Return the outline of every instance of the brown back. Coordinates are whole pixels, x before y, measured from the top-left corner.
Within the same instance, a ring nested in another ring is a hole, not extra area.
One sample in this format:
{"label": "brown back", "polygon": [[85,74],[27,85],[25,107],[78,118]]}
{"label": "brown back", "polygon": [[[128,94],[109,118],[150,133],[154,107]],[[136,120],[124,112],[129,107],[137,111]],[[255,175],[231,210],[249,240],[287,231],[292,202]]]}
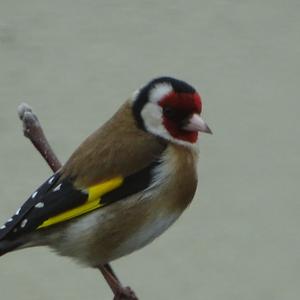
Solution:
{"label": "brown back", "polygon": [[71,156],[62,169],[62,176],[73,178],[76,186],[82,188],[90,186],[115,176],[127,176],[138,171],[149,164],[154,160],[159,157],[166,147],[166,143],[160,139],[138,128],[132,113],[131,104],[128,100],[116,113],[113,117],[86,139]]}

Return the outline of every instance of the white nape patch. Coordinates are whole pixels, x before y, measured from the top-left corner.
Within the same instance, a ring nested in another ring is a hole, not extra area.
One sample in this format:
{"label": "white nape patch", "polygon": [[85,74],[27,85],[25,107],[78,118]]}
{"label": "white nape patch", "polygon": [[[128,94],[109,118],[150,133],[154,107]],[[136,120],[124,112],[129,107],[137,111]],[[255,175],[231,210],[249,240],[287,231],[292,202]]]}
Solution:
{"label": "white nape patch", "polygon": [[16,211],[15,215],[19,215],[19,214],[21,210],[21,208],[20,208]]}
{"label": "white nape patch", "polygon": [[24,228],[26,225],[28,221],[29,220],[25,219],[21,222],[21,226],[20,224],[21,228]]}
{"label": "white nape patch", "polygon": [[32,195],[31,198],[33,199],[37,196],[38,192],[39,191],[35,191]]}
{"label": "white nape patch", "polygon": [[134,102],[137,98],[138,94],[139,96],[140,90],[141,89],[138,89],[134,91],[131,98],[132,100],[130,101]]}
{"label": "white nape patch", "polygon": [[171,85],[167,83],[159,83],[161,84],[156,84],[149,94],[149,101],[153,103],[157,103],[173,91],[173,89]]}
{"label": "white nape patch", "polygon": [[62,185],[63,184],[60,184],[54,188],[53,191],[56,192],[60,190]]}
{"label": "white nape patch", "polygon": [[52,184],[53,180],[54,180],[55,176],[53,176],[48,180],[48,184]]}
{"label": "white nape patch", "polygon": [[6,226],[4,225],[0,227],[0,230],[2,230],[6,228]]}
{"label": "white nape patch", "polygon": [[44,207],[44,203],[42,202],[40,202],[36,204],[35,207],[36,208],[43,208]]}

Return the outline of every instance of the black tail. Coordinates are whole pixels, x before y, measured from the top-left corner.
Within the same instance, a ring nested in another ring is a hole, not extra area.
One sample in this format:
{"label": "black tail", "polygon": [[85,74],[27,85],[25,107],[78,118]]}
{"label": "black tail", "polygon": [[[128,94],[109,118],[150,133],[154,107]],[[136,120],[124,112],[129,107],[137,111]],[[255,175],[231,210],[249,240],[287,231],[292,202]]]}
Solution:
{"label": "black tail", "polygon": [[17,240],[3,240],[1,241],[0,242],[0,256],[1,256],[7,253],[17,249],[17,248],[23,243]]}

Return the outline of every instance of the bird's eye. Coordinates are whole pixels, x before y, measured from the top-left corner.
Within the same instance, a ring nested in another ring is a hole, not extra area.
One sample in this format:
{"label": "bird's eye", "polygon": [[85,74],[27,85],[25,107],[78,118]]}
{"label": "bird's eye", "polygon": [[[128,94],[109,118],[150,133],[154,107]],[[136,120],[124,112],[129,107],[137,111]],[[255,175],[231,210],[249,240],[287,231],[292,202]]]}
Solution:
{"label": "bird's eye", "polygon": [[171,107],[172,106],[167,106],[163,107],[163,116],[169,120],[179,125],[180,126],[182,126],[185,121],[190,114],[190,112]]}
{"label": "bird's eye", "polygon": [[177,114],[177,111],[173,108],[169,106],[165,106],[167,107],[163,107],[163,115],[168,118],[171,119],[172,119],[176,118]]}

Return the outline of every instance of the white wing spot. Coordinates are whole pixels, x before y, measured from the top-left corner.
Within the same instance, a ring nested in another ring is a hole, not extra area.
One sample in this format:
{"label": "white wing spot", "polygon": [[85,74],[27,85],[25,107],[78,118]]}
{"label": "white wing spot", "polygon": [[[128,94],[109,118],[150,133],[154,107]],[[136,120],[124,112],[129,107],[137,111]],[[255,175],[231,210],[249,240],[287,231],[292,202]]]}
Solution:
{"label": "white wing spot", "polygon": [[81,192],[87,195],[89,194],[88,190],[81,190]]}
{"label": "white wing spot", "polygon": [[24,228],[26,225],[28,221],[29,220],[25,219],[21,222],[21,228]]}
{"label": "white wing spot", "polygon": [[13,220],[11,217],[8,221],[7,219],[7,223],[14,221]]}
{"label": "white wing spot", "polygon": [[0,230],[2,230],[6,228],[6,226],[4,225],[0,227]]}
{"label": "white wing spot", "polygon": [[36,204],[35,207],[38,208],[43,208],[44,207],[44,203],[42,202],[40,202]]}
{"label": "white wing spot", "polygon": [[15,214],[15,215],[19,215],[21,208],[19,208]]}
{"label": "white wing spot", "polygon": [[34,199],[38,193],[38,191],[34,192],[32,195],[32,199]]}
{"label": "white wing spot", "polygon": [[54,180],[54,176],[53,176],[48,180],[48,184],[52,184],[53,180]]}
{"label": "white wing spot", "polygon": [[63,184],[60,184],[53,189],[54,192],[59,191],[62,185]]}

